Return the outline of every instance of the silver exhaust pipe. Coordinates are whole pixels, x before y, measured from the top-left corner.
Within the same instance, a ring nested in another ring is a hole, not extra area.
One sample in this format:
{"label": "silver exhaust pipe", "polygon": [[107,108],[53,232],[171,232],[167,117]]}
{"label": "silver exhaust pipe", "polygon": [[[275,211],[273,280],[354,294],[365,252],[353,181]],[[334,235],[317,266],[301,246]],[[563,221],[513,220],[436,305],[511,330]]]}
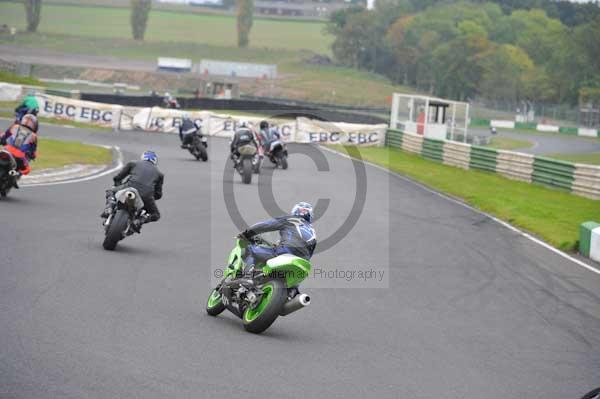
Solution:
{"label": "silver exhaust pipe", "polygon": [[18,176],[18,171],[14,170],[10,170],[9,172],[9,176],[13,177]]}
{"label": "silver exhaust pipe", "polygon": [[128,191],[126,194],[126,198],[131,201],[132,199],[133,201],[136,197],[135,193],[131,191]]}
{"label": "silver exhaust pipe", "polygon": [[289,301],[285,303],[280,314],[281,316],[285,316],[290,314],[305,307],[310,305],[311,301],[310,297],[306,294],[299,294]]}

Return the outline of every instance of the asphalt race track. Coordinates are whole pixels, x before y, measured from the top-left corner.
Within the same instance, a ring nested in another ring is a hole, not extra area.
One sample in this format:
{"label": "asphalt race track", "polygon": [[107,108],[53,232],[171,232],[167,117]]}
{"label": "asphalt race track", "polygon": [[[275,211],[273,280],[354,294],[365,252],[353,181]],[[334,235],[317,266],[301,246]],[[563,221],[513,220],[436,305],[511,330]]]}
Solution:
{"label": "asphalt race track", "polygon": [[[224,178],[227,141],[211,139],[209,163],[193,162],[174,135],[91,131],[43,126],[42,135],[120,146],[128,160],[150,147],[159,153],[161,169],[166,173],[164,199],[157,203],[164,218],[158,223],[144,226],[141,236],[129,237],[113,252],[103,251],[99,214],[104,202],[103,190],[111,184],[110,176],[86,182],[16,190],[0,206],[0,399],[27,398],[317,398],[578,398],[600,384],[600,276],[542,247],[486,217],[379,169],[366,166],[367,197],[358,221],[342,241],[314,257],[313,266],[331,270],[382,268],[387,273],[377,288],[356,288],[365,282],[350,282],[340,277],[306,284],[314,303],[308,308],[279,320],[261,336],[245,333],[239,320],[227,312],[214,319],[203,311],[214,267],[225,261],[237,230],[223,205],[223,181],[232,188],[242,215],[250,224],[268,216],[259,201],[256,183],[243,187],[238,176]],[[328,208],[314,226],[323,241],[346,220],[357,191],[353,163],[337,155],[322,152],[330,171],[319,171],[302,146],[291,146],[290,169],[273,173],[274,197],[284,210],[300,200],[330,199]]]}
{"label": "asphalt race track", "polygon": [[[600,141],[595,139],[586,137],[568,136],[556,133],[543,133],[533,132],[529,133],[509,131],[501,128],[497,133],[499,137],[505,137],[520,140],[530,141],[533,145],[529,148],[517,149],[515,151],[539,155],[552,154],[580,154],[585,153],[600,152]],[[469,129],[470,134],[474,134],[480,136],[490,136],[490,130],[481,128]]]}

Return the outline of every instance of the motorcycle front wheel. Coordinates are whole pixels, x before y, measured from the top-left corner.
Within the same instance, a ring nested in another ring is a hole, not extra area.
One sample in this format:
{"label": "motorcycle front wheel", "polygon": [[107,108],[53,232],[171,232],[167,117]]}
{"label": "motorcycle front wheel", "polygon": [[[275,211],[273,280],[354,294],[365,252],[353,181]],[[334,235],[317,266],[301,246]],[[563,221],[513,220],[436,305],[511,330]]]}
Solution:
{"label": "motorcycle front wheel", "polygon": [[213,289],[207,301],[206,308],[207,313],[212,316],[216,316],[223,312],[226,308],[222,301],[221,296],[217,289]]}

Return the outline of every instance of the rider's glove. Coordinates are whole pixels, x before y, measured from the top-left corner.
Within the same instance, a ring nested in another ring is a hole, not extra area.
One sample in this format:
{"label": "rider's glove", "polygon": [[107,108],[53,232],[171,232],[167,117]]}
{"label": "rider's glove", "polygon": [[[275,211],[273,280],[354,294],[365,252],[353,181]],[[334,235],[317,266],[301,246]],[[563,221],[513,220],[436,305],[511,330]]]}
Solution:
{"label": "rider's glove", "polygon": [[238,234],[237,237],[238,238],[245,241],[249,241],[249,238],[247,234],[248,232],[249,231],[245,230],[244,231]]}

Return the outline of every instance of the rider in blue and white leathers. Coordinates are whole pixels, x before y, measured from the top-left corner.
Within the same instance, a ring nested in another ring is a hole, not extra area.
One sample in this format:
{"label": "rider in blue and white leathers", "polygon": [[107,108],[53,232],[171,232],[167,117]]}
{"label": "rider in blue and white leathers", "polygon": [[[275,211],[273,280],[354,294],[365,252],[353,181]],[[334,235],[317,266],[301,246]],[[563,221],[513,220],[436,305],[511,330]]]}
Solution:
{"label": "rider in blue and white leathers", "polygon": [[255,245],[248,246],[245,261],[246,266],[250,271],[255,265],[264,264],[267,260],[283,254],[292,254],[305,259],[309,260],[312,256],[317,244],[316,235],[311,223],[313,218],[312,206],[304,202],[300,202],[294,206],[290,215],[276,218],[253,225],[247,230],[240,234],[241,238],[249,239],[256,235],[268,232],[279,231],[280,235],[280,239],[279,244],[275,247],[267,247]]}

